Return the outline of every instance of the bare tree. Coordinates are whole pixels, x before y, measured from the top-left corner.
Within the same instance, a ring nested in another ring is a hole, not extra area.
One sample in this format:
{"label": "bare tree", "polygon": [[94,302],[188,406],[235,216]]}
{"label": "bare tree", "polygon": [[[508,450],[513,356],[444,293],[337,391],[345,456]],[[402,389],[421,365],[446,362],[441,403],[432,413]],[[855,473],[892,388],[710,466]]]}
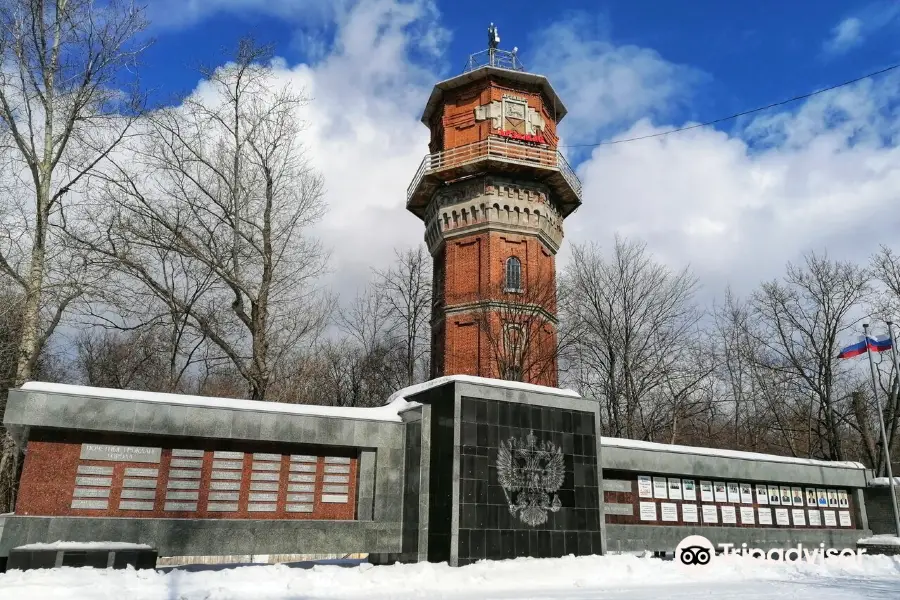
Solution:
{"label": "bare tree", "polygon": [[373,352],[380,346],[389,345],[390,327],[387,317],[389,307],[385,296],[377,288],[365,290],[360,294],[347,306],[336,312],[335,321],[339,329],[367,354]]}
{"label": "bare tree", "polygon": [[556,386],[558,377],[558,361],[566,339],[559,336],[556,309],[558,301],[555,272],[536,269],[530,270],[526,268],[521,277],[521,286],[510,288],[508,282],[501,283],[499,289],[489,290],[478,297],[478,306],[473,315],[478,330],[486,346],[495,376],[501,379]]}
{"label": "bare tree", "polygon": [[775,379],[794,387],[799,409],[796,416],[805,417],[810,424],[809,442],[815,445],[806,447],[806,454],[833,460],[843,460],[842,440],[846,426],[852,388],[837,357],[839,350],[839,337],[849,331],[861,319],[860,308],[871,292],[869,277],[865,270],[851,263],[828,260],[827,256],[810,253],[805,256],[803,265],[788,264],[784,280],[765,283],[749,299],[752,312],[745,332],[755,343],[755,351],[748,357],[756,367]]}
{"label": "bare tree", "polygon": [[0,286],[0,393],[4,393],[2,397],[5,402],[5,390],[11,387],[14,379],[17,360],[18,330],[21,321],[22,297],[13,290],[5,286]]}
{"label": "bare tree", "polygon": [[115,1],[99,5],[88,0],[11,0],[0,7],[0,134],[1,144],[13,175],[25,174],[20,181],[33,196],[33,203],[25,213],[28,217],[15,241],[27,240],[27,256],[7,256],[8,247],[0,249],[0,269],[21,287],[25,300],[18,353],[16,384],[28,380],[49,332],[39,332],[44,277],[48,256],[48,237],[53,215],[62,208],[63,200],[100,165],[130,132],[139,106],[137,96],[122,97],[122,67],[132,67],[143,48],[133,42],[145,25],[143,11],[132,4]]}
{"label": "bare tree", "polygon": [[155,391],[168,391],[166,357],[168,353],[164,345],[166,340],[155,336],[153,330],[135,330],[127,333],[123,333],[101,329],[95,332],[84,332],[75,341],[76,356],[75,361],[76,372],[80,379],[92,386],[122,389],[135,389]]}
{"label": "bare tree", "polygon": [[386,399],[391,392],[405,385],[408,365],[405,344],[395,333],[391,317],[393,308],[387,296],[375,285],[361,293],[349,306],[338,311],[336,321],[339,328],[345,335],[347,339],[327,347],[332,364],[336,363],[338,355],[348,369],[347,374],[351,382],[350,388],[354,407],[363,403],[379,403]]}
{"label": "bare tree", "polygon": [[724,305],[714,311],[715,328],[719,342],[720,368],[718,374],[724,386],[723,395],[731,401],[732,419],[730,430],[731,443],[738,448],[744,441],[744,435],[752,432],[745,429],[746,415],[753,412],[749,404],[755,400],[753,379],[745,359],[747,342],[745,333],[748,314],[746,306],[736,299],[731,290],[726,290]]}
{"label": "bare tree", "polygon": [[[52,247],[51,228],[67,200],[128,134],[140,108],[138,96],[121,93],[130,72],[122,68],[133,67],[143,47],[134,42],[145,26],[143,10],[130,3],[114,0],[100,4],[89,0],[8,0],[0,5],[0,158],[4,160],[3,176],[12,179],[16,194],[0,198],[0,216],[18,215],[16,220],[0,219],[5,227],[0,236],[0,272],[17,284],[24,298],[17,344],[16,373],[12,383],[18,386],[32,377],[43,348],[68,306],[84,289],[57,281],[50,292],[47,285],[48,269],[58,274],[71,274],[57,262],[61,251]],[[11,487],[19,456],[10,437],[4,433],[0,458],[0,486]],[[52,316],[43,320],[42,311],[50,309]],[[11,507],[0,501],[0,512]]]}
{"label": "bare tree", "polygon": [[[205,93],[187,97],[181,106],[152,113],[145,142],[135,147],[128,167],[122,164],[102,192],[102,208],[73,228],[72,235],[84,246],[114,262],[121,273],[144,286],[167,307],[186,318],[190,326],[227,358],[245,381],[250,398],[264,400],[279,368],[301,348],[312,346],[324,326],[329,306],[317,284],[327,262],[327,253],[306,232],[324,213],[322,178],[308,165],[299,138],[302,126],[298,113],[307,100],[289,88],[275,86],[268,50],[242,40],[232,63],[206,74]],[[183,278],[208,281],[199,297],[189,303],[178,286]],[[173,280],[165,275],[165,263],[158,258],[164,251],[184,262],[181,274]]]}
{"label": "bare tree", "polygon": [[[0,416],[5,411],[9,388],[13,386],[15,381],[21,326],[22,322],[21,315],[24,308],[24,298],[18,286],[12,286],[0,275]],[[34,375],[46,381],[63,381],[67,374],[66,363],[50,352],[47,344],[34,367]],[[0,506],[14,507],[18,478],[22,464],[17,454],[12,454],[13,459],[6,465],[9,470],[8,475],[0,481]]]}
{"label": "bare tree", "polygon": [[757,357],[765,353],[763,336],[752,335],[755,311],[750,301],[738,299],[727,289],[724,303],[714,311],[715,339],[713,344],[719,356],[718,368],[715,375],[720,385],[720,402],[730,416],[729,434],[724,441],[727,447],[764,452],[786,453],[793,456],[804,456],[816,434],[815,429],[810,427],[808,395],[803,394],[794,377],[788,374],[767,369]]}
{"label": "bare tree", "polygon": [[[874,300],[873,312],[881,316],[883,320],[895,323],[895,336],[900,329],[897,325],[900,320],[900,257],[887,246],[883,246],[871,259],[870,266],[873,277],[879,285],[879,293]],[[893,360],[878,362],[878,377],[885,400],[882,404],[883,416],[888,439],[888,447],[893,460],[897,453],[897,441],[900,436],[900,375],[896,371]],[[867,439],[866,448],[877,446],[870,440],[877,439],[879,449],[882,444],[877,427],[867,418],[868,430],[864,430]],[[884,471],[883,450],[877,449],[874,463],[877,472]],[[869,401],[869,412],[878,410],[874,398]],[[868,395],[861,393],[858,398],[860,402]]]}
{"label": "bare tree", "polygon": [[608,259],[593,245],[573,247],[572,259],[566,274],[569,297],[563,305],[564,317],[577,332],[570,377],[578,390],[601,401],[607,435],[650,438],[667,430],[673,433],[677,411],[683,411],[692,393],[711,372],[711,360],[698,360],[702,353],[699,322],[702,314],[694,302],[697,281],[687,269],[675,273],[654,260],[643,244],[618,238]]}
{"label": "bare tree", "polygon": [[204,265],[189,260],[184,256],[166,247],[146,248],[148,262],[155,266],[154,272],[169,294],[161,295],[147,285],[134,285],[134,278],[119,273],[122,269],[116,257],[107,252],[92,252],[91,264],[111,272],[108,284],[81,313],[83,327],[90,329],[98,328],[104,330],[97,341],[94,334],[87,335],[92,345],[128,344],[131,340],[145,338],[152,340],[159,359],[164,359],[166,364],[165,372],[159,372],[153,386],[156,391],[176,392],[188,390],[198,378],[197,366],[202,366],[202,372],[220,371],[224,363],[231,363],[222,353],[213,351],[206,334],[192,325],[190,313],[213,292],[216,282],[213,272]]}
{"label": "bare tree", "polygon": [[375,287],[382,296],[387,309],[386,313],[393,336],[398,339],[402,345],[403,360],[406,370],[406,379],[404,385],[411,385],[422,380],[427,372],[432,294],[432,279],[431,258],[423,246],[419,246],[416,250],[395,251],[396,258],[394,264],[387,270],[376,270]]}
{"label": "bare tree", "polygon": [[351,407],[380,406],[396,388],[390,381],[403,377],[402,363],[398,354],[391,354],[391,349],[377,344],[371,353],[365,352],[361,344],[347,335],[347,337],[324,339],[293,364],[293,371],[287,373],[271,391],[280,401]]}

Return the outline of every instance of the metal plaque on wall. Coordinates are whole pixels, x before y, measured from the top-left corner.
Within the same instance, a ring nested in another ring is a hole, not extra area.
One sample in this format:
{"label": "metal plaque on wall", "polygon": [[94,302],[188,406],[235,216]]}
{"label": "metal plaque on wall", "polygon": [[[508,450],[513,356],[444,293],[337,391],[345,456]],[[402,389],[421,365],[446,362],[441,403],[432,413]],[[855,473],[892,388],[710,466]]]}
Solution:
{"label": "metal plaque on wall", "polygon": [[161,448],[157,447],[139,447],[120,445],[86,444],[86,442],[81,448],[80,460],[88,460],[126,462],[159,463],[161,456]]}

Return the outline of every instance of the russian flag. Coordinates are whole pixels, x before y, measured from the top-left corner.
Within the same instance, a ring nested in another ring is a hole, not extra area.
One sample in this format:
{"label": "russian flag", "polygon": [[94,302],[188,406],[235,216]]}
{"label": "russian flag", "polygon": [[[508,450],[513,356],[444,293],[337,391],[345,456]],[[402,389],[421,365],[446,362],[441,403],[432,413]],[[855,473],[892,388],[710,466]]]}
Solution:
{"label": "russian flag", "polygon": [[842,359],[852,358],[865,353],[867,346],[867,339],[861,335],[858,342],[842,349],[837,358]]}
{"label": "russian flag", "polygon": [[883,335],[873,338],[868,338],[868,343],[869,347],[872,352],[881,352],[889,350],[892,348],[892,339],[887,335]]}
{"label": "russian flag", "polygon": [[887,335],[872,337],[866,337],[860,336],[858,342],[842,349],[837,357],[843,359],[852,358],[860,355],[866,353],[867,348],[873,352],[882,352],[892,349],[892,339]]}

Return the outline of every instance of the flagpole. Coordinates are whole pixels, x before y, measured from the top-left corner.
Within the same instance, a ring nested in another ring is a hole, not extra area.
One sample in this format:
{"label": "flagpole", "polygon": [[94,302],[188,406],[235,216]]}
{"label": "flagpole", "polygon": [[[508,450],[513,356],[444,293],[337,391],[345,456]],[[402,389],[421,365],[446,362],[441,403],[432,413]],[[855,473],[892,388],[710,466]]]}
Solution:
{"label": "flagpole", "polygon": [[[881,404],[878,395],[874,363],[871,353],[869,341],[868,328],[868,324],[863,324],[866,349],[869,361],[872,382],[881,432],[884,452],[885,456],[889,487],[894,517],[896,534],[900,537],[900,511],[898,511],[898,506],[894,486],[894,481],[892,473],[891,460]],[[893,338],[891,335],[892,349],[893,354]]]}
{"label": "flagpole", "polygon": [[[897,531],[897,535],[900,536],[900,511],[898,511],[898,506],[896,493],[890,458],[890,450],[886,433],[886,429],[883,422],[882,416],[882,426],[887,458],[887,472],[889,479],[889,486],[895,518],[895,524]],[[893,323],[889,320],[887,323],[891,345],[891,351],[893,363],[895,369],[894,373],[895,378],[900,379],[900,363],[898,363],[898,358],[896,346],[893,333]],[[900,388],[897,392],[900,393]],[[895,420],[897,415],[894,415]],[[881,417],[881,410],[879,414]]]}

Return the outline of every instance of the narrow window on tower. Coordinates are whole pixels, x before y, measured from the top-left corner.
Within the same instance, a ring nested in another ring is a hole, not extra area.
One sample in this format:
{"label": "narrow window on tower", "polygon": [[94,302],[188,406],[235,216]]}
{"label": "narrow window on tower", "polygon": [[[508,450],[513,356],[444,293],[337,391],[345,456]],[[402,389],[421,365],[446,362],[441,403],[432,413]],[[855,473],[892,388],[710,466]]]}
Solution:
{"label": "narrow window on tower", "polygon": [[510,292],[517,292],[521,291],[521,261],[516,257],[509,257],[506,262],[505,287],[505,291]]}

